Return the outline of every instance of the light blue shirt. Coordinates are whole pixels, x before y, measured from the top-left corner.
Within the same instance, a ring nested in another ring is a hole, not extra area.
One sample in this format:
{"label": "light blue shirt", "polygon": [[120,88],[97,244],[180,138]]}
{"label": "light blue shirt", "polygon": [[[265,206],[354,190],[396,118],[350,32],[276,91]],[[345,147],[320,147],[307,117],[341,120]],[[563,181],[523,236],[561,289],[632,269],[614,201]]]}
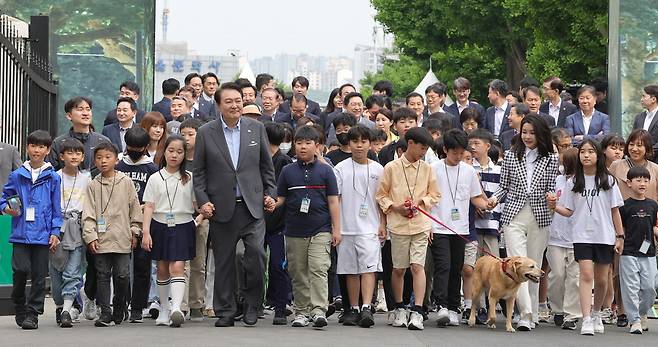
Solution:
{"label": "light blue shirt", "polygon": [[[239,160],[240,142],[240,120],[234,128],[231,128],[224,122],[223,115],[220,117],[221,121],[222,127],[229,151],[232,163],[235,169],[237,170],[238,160]],[[240,190],[239,185],[236,180],[235,195],[237,197],[242,196]]]}

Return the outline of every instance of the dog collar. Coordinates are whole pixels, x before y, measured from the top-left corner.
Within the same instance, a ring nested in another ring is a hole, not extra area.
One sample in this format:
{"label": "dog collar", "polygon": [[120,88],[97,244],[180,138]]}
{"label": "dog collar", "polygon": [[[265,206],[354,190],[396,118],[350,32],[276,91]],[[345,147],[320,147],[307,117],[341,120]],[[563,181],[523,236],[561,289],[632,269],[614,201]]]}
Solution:
{"label": "dog collar", "polygon": [[508,259],[503,260],[501,263],[501,268],[504,274],[512,280],[516,282],[516,281],[507,271],[507,264],[511,259],[508,258]]}

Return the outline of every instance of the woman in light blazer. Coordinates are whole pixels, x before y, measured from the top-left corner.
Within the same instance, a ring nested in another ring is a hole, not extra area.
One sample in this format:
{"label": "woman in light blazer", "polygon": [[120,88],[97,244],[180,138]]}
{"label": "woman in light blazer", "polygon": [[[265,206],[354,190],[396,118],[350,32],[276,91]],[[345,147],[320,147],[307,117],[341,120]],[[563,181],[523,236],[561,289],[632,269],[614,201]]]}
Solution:
{"label": "woman in light blazer", "polygon": [[[550,130],[545,121],[533,114],[524,117],[516,146],[506,152],[501,172],[499,188],[489,200],[489,208],[495,207],[500,200],[506,199],[500,222],[504,235],[508,256],[523,256],[534,259],[540,268],[548,238],[548,227],[552,220],[552,214],[546,203],[546,195],[554,191],[556,177],[558,173],[558,156],[554,152]],[[524,282],[519,289],[516,301],[522,318],[517,325],[517,330],[530,331],[538,320],[538,283]]]}
{"label": "woman in light blazer", "polygon": [[600,142],[604,136],[610,133],[610,119],[608,115],[599,111],[594,108],[596,104],[595,88],[587,85],[580,88],[577,93],[577,97],[580,108],[579,111],[567,117],[565,124],[565,129],[569,132],[573,139],[574,146],[579,145],[584,139],[593,138]]}

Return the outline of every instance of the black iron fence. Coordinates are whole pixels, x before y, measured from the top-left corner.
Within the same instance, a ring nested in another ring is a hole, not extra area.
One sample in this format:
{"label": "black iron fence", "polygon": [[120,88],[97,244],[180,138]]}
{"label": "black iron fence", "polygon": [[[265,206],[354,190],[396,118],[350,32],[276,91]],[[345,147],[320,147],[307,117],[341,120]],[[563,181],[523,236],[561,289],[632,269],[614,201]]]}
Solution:
{"label": "black iron fence", "polygon": [[[0,12],[0,141],[17,146],[25,154],[27,135],[34,130],[41,129],[49,131],[53,135],[57,133],[57,86],[52,75],[52,69],[48,61],[48,54],[37,54],[39,46],[48,48],[48,43],[40,41],[48,37],[47,18],[38,17],[39,25],[30,27],[28,36],[14,19]],[[35,34],[35,30],[41,31]]]}

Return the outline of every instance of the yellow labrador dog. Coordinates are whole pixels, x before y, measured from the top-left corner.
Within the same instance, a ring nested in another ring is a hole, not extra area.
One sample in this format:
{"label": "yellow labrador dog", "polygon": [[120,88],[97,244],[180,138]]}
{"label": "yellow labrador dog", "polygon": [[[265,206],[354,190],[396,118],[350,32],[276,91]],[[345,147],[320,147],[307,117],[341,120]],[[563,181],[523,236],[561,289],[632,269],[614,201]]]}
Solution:
{"label": "yellow labrador dog", "polygon": [[473,296],[472,307],[468,325],[474,327],[476,320],[476,315],[480,301],[480,296],[485,289],[488,290],[488,296],[489,304],[487,325],[494,330],[495,326],[496,312],[495,308],[499,299],[506,299],[506,330],[509,332],[516,332],[512,325],[513,310],[518,288],[522,283],[529,280],[538,284],[543,272],[534,260],[526,257],[513,257],[505,258],[501,261],[491,256],[485,256],[478,259],[475,265],[475,271],[472,282],[472,292]]}

